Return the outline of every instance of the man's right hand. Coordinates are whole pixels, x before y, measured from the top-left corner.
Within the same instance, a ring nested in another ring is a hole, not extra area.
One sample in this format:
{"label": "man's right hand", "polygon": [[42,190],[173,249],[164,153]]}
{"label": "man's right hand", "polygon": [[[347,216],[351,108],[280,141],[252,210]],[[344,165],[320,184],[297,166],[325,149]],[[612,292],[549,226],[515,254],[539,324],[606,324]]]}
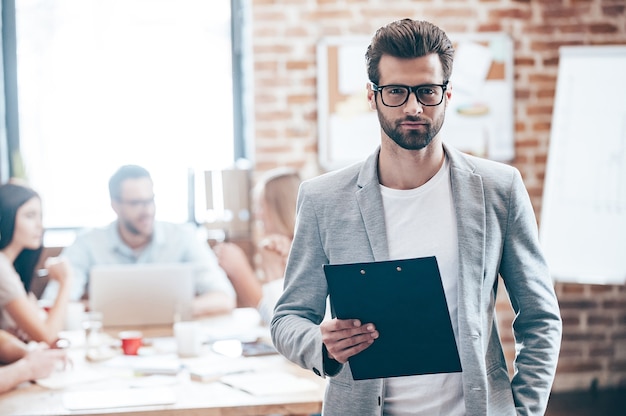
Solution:
{"label": "man's right hand", "polygon": [[322,334],[322,340],[328,352],[329,358],[333,359],[343,364],[347,362],[348,358],[355,355],[369,347],[379,335],[373,323],[362,324],[359,320],[350,319],[348,320],[341,320],[335,319],[325,321],[319,326]]}

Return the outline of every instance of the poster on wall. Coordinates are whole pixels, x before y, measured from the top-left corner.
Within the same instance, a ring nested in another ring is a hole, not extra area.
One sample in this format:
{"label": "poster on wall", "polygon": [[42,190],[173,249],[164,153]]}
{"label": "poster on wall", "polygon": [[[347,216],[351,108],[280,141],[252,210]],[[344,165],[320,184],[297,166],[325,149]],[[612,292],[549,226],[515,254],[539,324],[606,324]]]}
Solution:
{"label": "poster on wall", "polygon": [[[514,125],[513,42],[508,35],[499,33],[449,35],[455,48],[454,70],[450,82],[452,89],[452,99],[449,103],[442,133],[445,142],[465,152],[500,161],[511,161],[514,156]],[[381,143],[376,111],[370,109],[367,100],[367,78],[364,55],[371,38],[366,36],[323,37],[317,45],[318,79],[318,101],[319,163],[324,170],[333,170],[364,159]]]}

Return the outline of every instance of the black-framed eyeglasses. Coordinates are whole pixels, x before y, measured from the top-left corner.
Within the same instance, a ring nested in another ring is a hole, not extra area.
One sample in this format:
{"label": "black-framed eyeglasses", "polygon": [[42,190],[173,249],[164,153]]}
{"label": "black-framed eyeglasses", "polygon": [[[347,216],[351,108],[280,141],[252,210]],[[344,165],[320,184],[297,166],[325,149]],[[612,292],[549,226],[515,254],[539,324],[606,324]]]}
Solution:
{"label": "black-framed eyeglasses", "polygon": [[152,198],[144,199],[130,199],[128,200],[116,199],[118,203],[125,205],[126,205],[132,209],[136,209],[140,207],[145,208],[153,206],[155,203],[155,199],[153,196]]}
{"label": "black-framed eyeglasses", "polygon": [[424,106],[437,106],[442,103],[448,83],[447,81],[443,84],[425,84],[413,86],[399,85],[392,84],[379,86],[372,82],[370,82],[373,91],[380,92],[381,100],[384,105],[388,107],[400,107],[406,103],[411,93],[415,93],[418,102]]}

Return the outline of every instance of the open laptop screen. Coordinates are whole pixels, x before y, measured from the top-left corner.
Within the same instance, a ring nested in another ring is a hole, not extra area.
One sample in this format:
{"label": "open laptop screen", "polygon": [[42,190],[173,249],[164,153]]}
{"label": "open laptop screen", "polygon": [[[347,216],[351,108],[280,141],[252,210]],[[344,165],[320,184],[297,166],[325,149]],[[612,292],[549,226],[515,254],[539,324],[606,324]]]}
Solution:
{"label": "open laptop screen", "polygon": [[100,265],[93,267],[90,272],[89,295],[89,306],[91,310],[101,312],[103,316],[103,323],[104,327],[128,326],[170,325],[177,320],[189,318],[192,300],[194,296],[194,268],[192,264],[177,263],[171,264]]}

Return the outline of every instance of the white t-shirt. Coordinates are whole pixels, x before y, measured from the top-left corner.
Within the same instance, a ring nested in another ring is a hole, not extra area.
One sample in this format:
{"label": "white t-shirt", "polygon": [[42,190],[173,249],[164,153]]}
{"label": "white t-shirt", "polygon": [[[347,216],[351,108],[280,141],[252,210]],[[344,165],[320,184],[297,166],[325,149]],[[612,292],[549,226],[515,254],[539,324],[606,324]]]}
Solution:
{"label": "white t-shirt", "polygon": [[[458,255],[458,235],[451,189],[449,164],[447,159],[437,174],[422,186],[409,190],[398,190],[381,186],[389,246],[390,259],[402,259],[435,256],[439,267],[455,337],[458,341],[457,293],[459,260]],[[463,416],[466,414],[463,394],[462,373],[446,373],[412,376],[386,378],[385,385],[383,412],[384,416],[413,415],[429,415]]]}

